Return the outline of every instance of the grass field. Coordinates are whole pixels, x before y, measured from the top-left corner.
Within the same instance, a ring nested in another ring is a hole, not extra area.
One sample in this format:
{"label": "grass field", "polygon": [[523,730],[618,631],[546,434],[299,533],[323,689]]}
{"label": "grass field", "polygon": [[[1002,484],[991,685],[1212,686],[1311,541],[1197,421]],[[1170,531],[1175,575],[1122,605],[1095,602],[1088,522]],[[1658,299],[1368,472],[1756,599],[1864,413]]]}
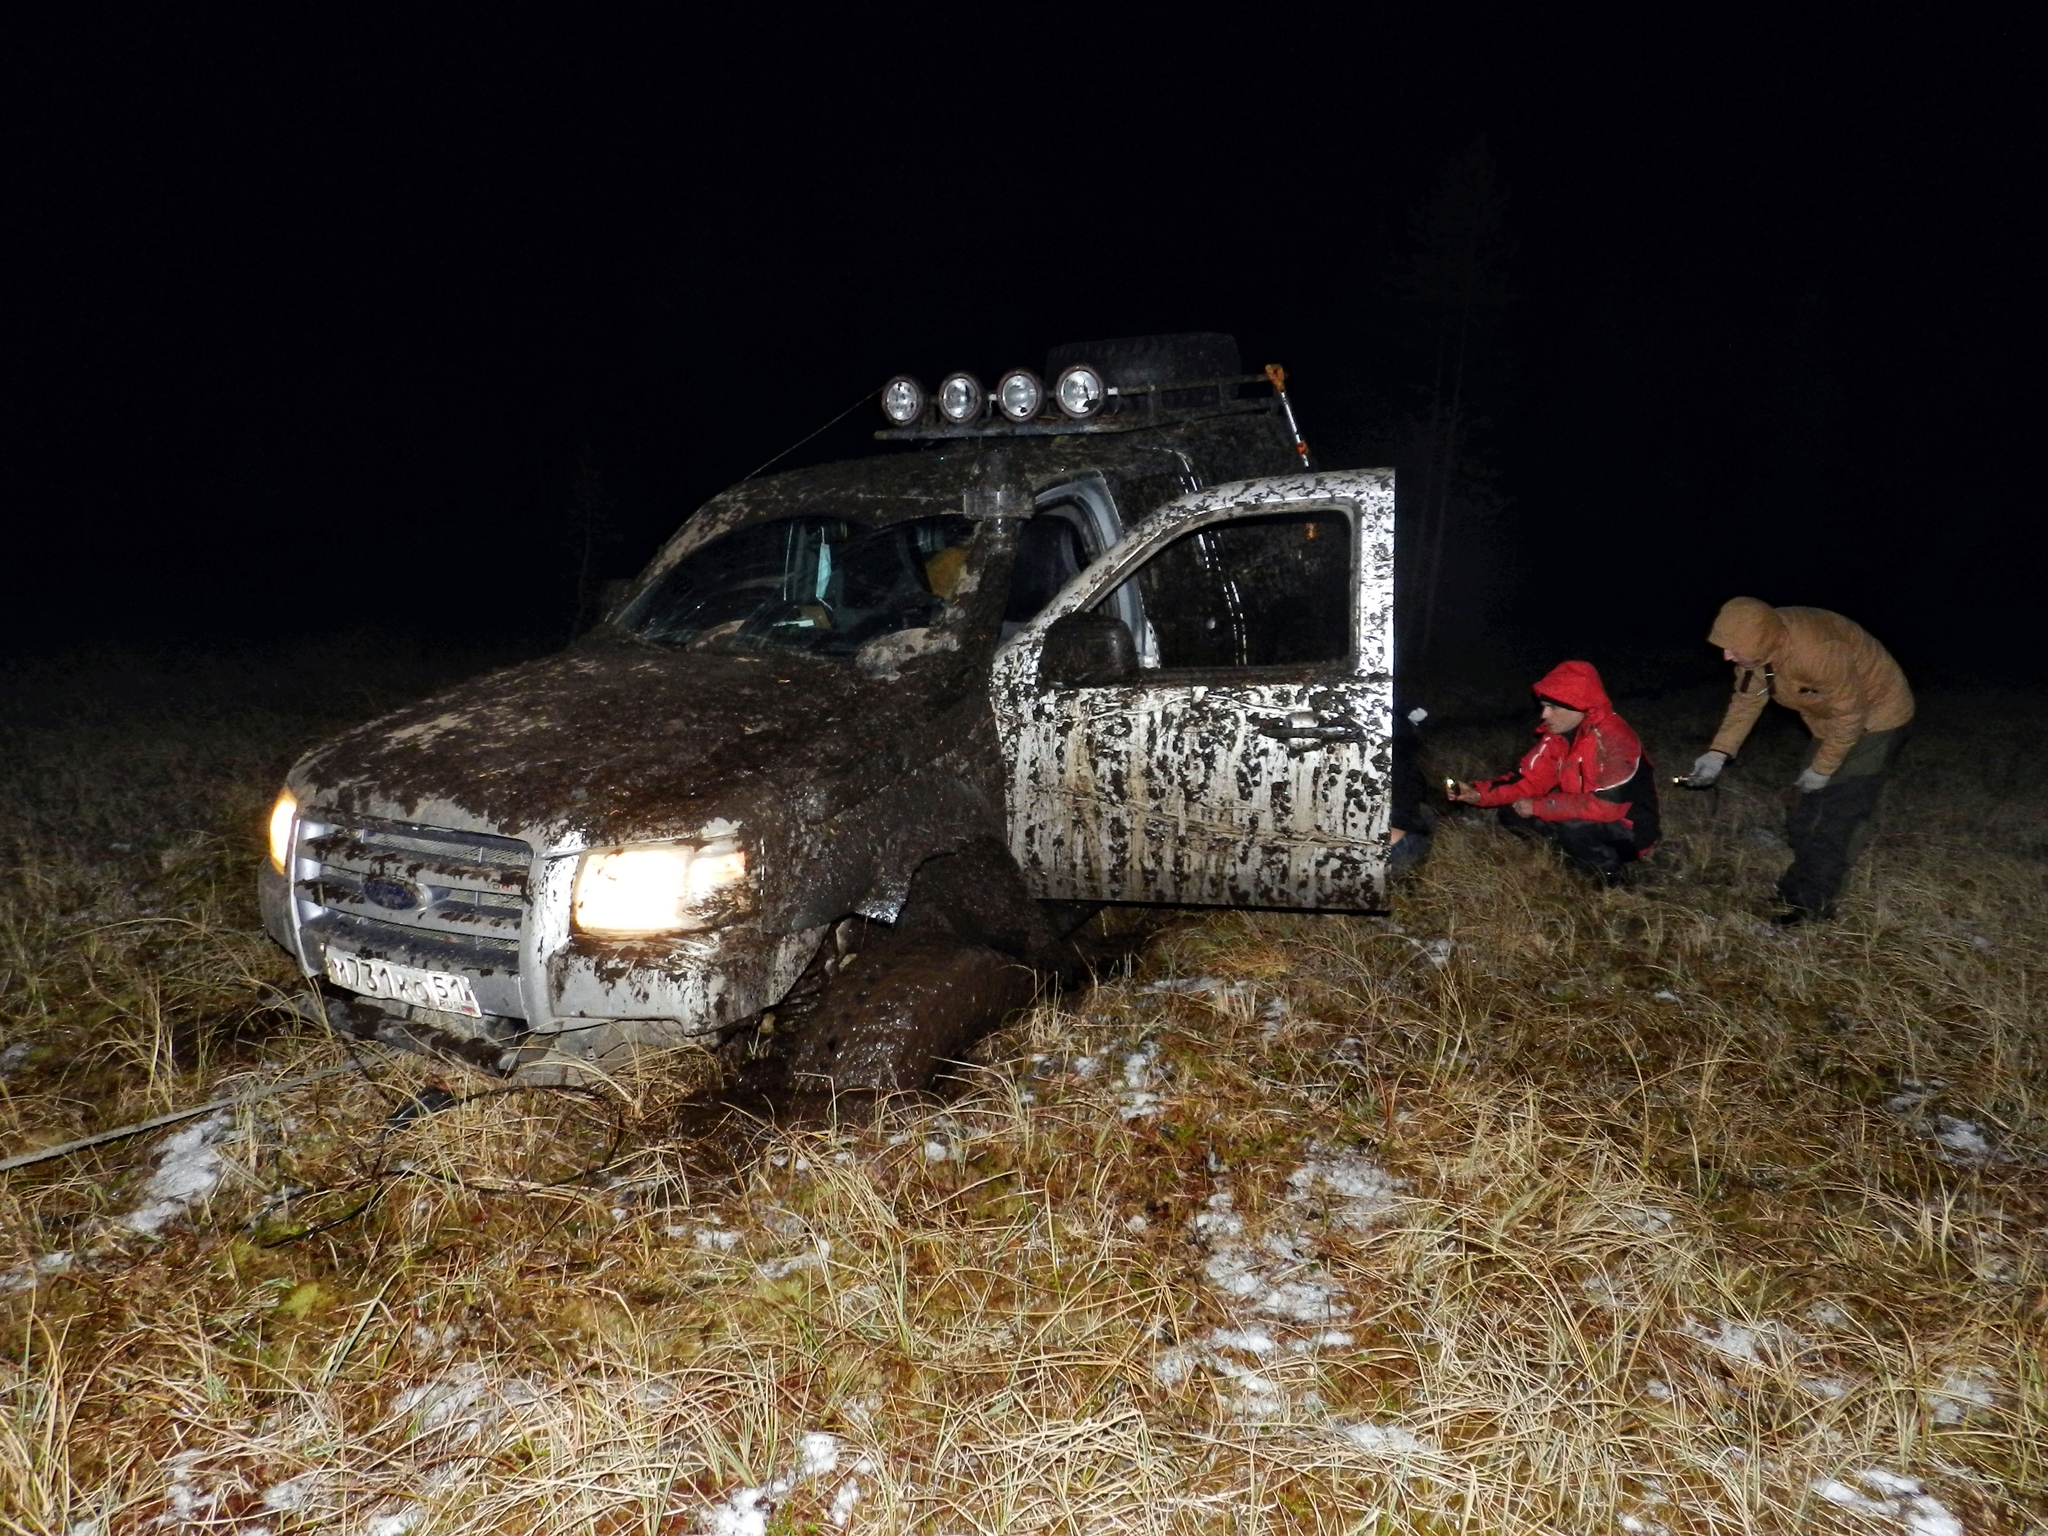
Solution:
{"label": "grass field", "polygon": [[[1390,920],[1216,913],[1169,932],[1124,976],[1048,1004],[985,1044],[966,1093],[901,1104],[875,1123],[770,1135],[726,1178],[675,1135],[675,1107],[711,1070],[702,1055],[655,1061],[605,1093],[511,1092],[414,1058],[364,1054],[366,1070],[0,1179],[0,1528],[25,1532],[1232,1532],[2024,1532],[2048,1521],[2048,1139],[2042,989],[2048,982],[2048,703],[2033,695],[1936,694],[1840,922],[1786,933],[1761,922],[1797,730],[1765,737],[1720,796],[1674,796],[1654,876],[1631,890],[1593,891],[1477,819],[1453,824]],[[0,1155],[349,1061],[292,1009],[297,975],[257,929],[251,889],[265,803],[298,748],[459,668],[341,648],[256,663],[100,658],[14,669],[0,735]],[[1663,761],[1689,762],[1719,700],[1696,694],[1628,711]],[[1470,726],[1435,741],[1440,774],[1504,766],[1521,728]],[[463,1102],[405,1119],[430,1085]]]}

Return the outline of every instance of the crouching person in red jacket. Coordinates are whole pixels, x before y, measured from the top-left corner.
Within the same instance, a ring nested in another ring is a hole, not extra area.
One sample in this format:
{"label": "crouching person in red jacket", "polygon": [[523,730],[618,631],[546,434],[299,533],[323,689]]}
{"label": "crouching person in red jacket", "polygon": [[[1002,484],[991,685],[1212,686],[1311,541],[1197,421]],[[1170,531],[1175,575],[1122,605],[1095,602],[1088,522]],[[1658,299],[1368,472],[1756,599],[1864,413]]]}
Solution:
{"label": "crouching person in red jacket", "polygon": [[1536,742],[1513,773],[1467,785],[1450,785],[1450,799],[1487,808],[1499,807],[1501,822],[1512,830],[1549,839],[1569,862],[1611,884],[1619,881],[1624,869],[1648,853],[1661,836],[1653,768],[1633,730],[1614,712],[1594,667],[1582,661],[1564,661],[1533,686],[1543,715]]}

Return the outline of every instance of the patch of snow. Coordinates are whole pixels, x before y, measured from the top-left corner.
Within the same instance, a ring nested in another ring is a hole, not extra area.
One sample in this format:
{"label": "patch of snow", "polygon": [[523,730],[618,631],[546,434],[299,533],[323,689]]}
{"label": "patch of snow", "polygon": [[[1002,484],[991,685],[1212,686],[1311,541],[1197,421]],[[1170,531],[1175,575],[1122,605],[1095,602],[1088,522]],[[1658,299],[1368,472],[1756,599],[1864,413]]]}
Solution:
{"label": "patch of snow", "polygon": [[1658,1378],[1649,1378],[1644,1385],[1644,1391],[1653,1401],[1666,1402],[1672,1400],[1674,1392],[1668,1383]]}
{"label": "patch of snow", "polygon": [[1658,1206],[1643,1204],[1624,1204],[1617,1213],[1622,1223],[1633,1231],[1646,1235],[1655,1235],[1672,1230],[1676,1224],[1676,1216],[1671,1210]]}
{"label": "patch of snow", "polygon": [[1992,1411],[1998,1405],[1995,1390],[1998,1383],[1996,1373],[1988,1367],[1977,1366],[1949,1371],[1937,1389],[1922,1395],[1932,1406],[1931,1420],[1938,1425],[1957,1425],[1976,1413]]}
{"label": "patch of snow", "polygon": [[445,1376],[402,1390],[394,1400],[391,1412],[393,1419],[412,1418],[415,1435],[440,1434],[464,1443],[477,1440],[509,1414],[545,1401],[548,1391],[524,1377],[493,1379],[475,1362],[463,1362]]}
{"label": "patch of snow", "polygon": [[1343,1330],[1326,1328],[1304,1339],[1296,1339],[1289,1344],[1290,1351],[1298,1354],[1323,1349],[1349,1348],[1355,1344],[1355,1336]]}
{"label": "patch of snow", "polygon": [[932,1162],[945,1162],[953,1156],[953,1150],[946,1142],[934,1139],[923,1143],[922,1152],[926,1160]]}
{"label": "patch of snow", "polygon": [[1727,1360],[1750,1365],[1763,1365],[1768,1357],[1795,1354],[1807,1342],[1783,1324],[1768,1321],[1753,1327],[1725,1319],[1718,1319],[1709,1327],[1688,1316],[1679,1325],[1678,1331],[1703,1344]]}
{"label": "patch of snow", "polygon": [[1670,988],[1661,988],[1652,993],[1653,1000],[1675,1003],[1682,1002],[1680,995]]}
{"label": "patch of snow", "polygon": [[[742,1487],[703,1511],[701,1518],[710,1536],[766,1536],[768,1525],[781,1501],[799,1486],[837,1470],[842,1444],[838,1437],[822,1432],[809,1432],[799,1439],[795,1464],[759,1487]],[[846,1506],[848,1515],[859,1492],[857,1488]],[[869,1465],[863,1461],[856,1470]]]}
{"label": "patch of snow", "polygon": [[1277,1353],[1280,1347],[1267,1330],[1256,1328],[1244,1330],[1216,1329],[1209,1336],[1209,1342],[1217,1348],[1228,1349],[1259,1356]]}
{"label": "patch of snow", "polygon": [[1800,1388],[1812,1395],[1827,1400],[1838,1400],[1846,1396],[1853,1389],[1854,1383],[1846,1377],[1827,1375],[1800,1377],[1799,1384]]}
{"label": "patch of snow", "polygon": [[1419,951],[1434,967],[1441,968],[1447,965],[1455,949],[1455,942],[1448,938],[1437,938],[1417,944]]}
{"label": "patch of snow", "polygon": [[1850,1314],[1836,1302],[1825,1300],[1816,1300],[1807,1307],[1805,1317],[1816,1326],[1831,1329],[1846,1329],[1851,1327],[1854,1321]]}
{"label": "patch of snow", "polygon": [[1160,1353],[1153,1362],[1152,1371],[1154,1378],[1160,1385],[1170,1388],[1177,1387],[1186,1381],[1202,1358],[1202,1351],[1193,1346],[1175,1346]]}
{"label": "patch of snow", "polygon": [[1157,980],[1143,985],[1142,991],[1153,994],[1186,995],[1211,995],[1223,991],[1225,985],[1214,975],[1204,975],[1194,978]]}
{"label": "patch of snow", "polygon": [[1923,1079],[1901,1079],[1899,1092],[1887,1098],[1884,1105],[1888,1111],[1897,1115],[1908,1114],[1926,1104],[1950,1085],[1944,1078]]}
{"label": "patch of snow", "polygon": [[843,1528],[851,1518],[861,1494],[861,1486],[858,1478],[848,1477],[835,1491],[829,1505],[826,1518],[833,1526]]}
{"label": "patch of snow", "polygon": [[75,1261],[75,1254],[68,1250],[42,1255],[31,1263],[25,1263],[0,1273],[0,1292],[17,1292],[32,1289],[45,1279],[68,1271]]}
{"label": "patch of snow", "polygon": [[1917,1480],[1879,1468],[1870,1468],[1850,1474],[1868,1492],[1862,1492],[1840,1479],[1824,1479],[1811,1484],[1813,1491],[1828,1502],[1852,1511],[1886,1517],[1899,1523],[1912,1536],[1966,1536],[1963,1524]]}
{"label": "patch of snow", "polygon": [[[1290,1406],[1290,1393],[1270,1376],[1232,1356],[1249,1356],[1254,1362],[1303,1358],[1326,1348],[1348,1348],[1356,1342],[1348,1332],[1323,1326],[1348,1312],[1343,1289],[1325,1278],[1309,1235],[1281,1225],[1253,1235],[1228,1189],[1216,1191],[1189,1223],[1189,1233],[1207,1252],[1202,1271],[1233,1323],[1211,1331],[1204,1339],[1164,1350],[1153,1360],[1153,1376],[1169,1389],[1186,1383],[1198,1369],[1218,1380],[1233,1415],[1254,1420],[1282,1418]],[[1339,1179],[1339,1190],[1376,1194],[1378,1186],[1349,1186]],[[1313,1393],[1300,1396],[1301,1406],[1313,1406]]]}
{"label": "patch of snow", "polygon": [[1356,1447],[1379,1455],[1402,1456],[1440,1454],[1442,1448],[1401,1426],[1367,1422],[1336,1426],[1339,1435]]}
{"label": "patch of snow", "polygon": [[1946,1114],[1937,1114],[1932,1117],[1930,1134],[1941,1147],[1943,1160],[1953,1164],[1971,1166],[1992,1162],[2002,1162],[2011,1160],[1986,1137],[1981,1127],[1974,1122]]}
{"label": "patch of snow", "polygon": [[1148,1229],[1149,1223],[1144,1215],[1134,1213],[1126,1218],[1124,1224],[1126,1229],[1134,1233],[1142,1233]]}
{"label": "patch of snow", "polygon": [[801,1271],[825,1268],[829,1258],[831,1245],[829,1239],[819,1237],[811,1251],[758,1264],[755,1271],[758,1278],[772,1281],[781,1280]]}
{"label": "patch of snow", "polygon": [[181,1127],[163,1140],[157,1168],[142,1188],[143,1204],[117,1220],[133,1231],[152,1236],[211,1196],[226,1174],[227,1164],[218,1146],[234,1136],[233,1115],[223,1111]]}
{"label": "patch of snow", "polygon": [[10,1074],[20,1069],[26,1063],[33,1047],[23,1040],[0,1050],[0,1075]]}
{"label": "patch of snow", "polygon": [[424,1521],[428,1512],[424,1505],[414,1502],[407,1502],[394,1511],[372,1518],[363,1528],[364,1536],[405,1536]]}
{"label": "patch of snow", "polygon": [[1303,1202],[1322,1192],[1330,1221],[1336,1225],[1362,1232],[1392,1214],[1399,1204],[1399,1192],[1406,1187],[1406,1181],[1393,1177],[1366,1158],[1350,1153],[1326,1160],[1312,1160],[1288,1174],[1289,1201]]}
{"label": "patch of snow", "polygon": [[164,1464],[170,1475],[166,1491],[167,1511],[149,1524],[153,1526],[187,1525],[217,1506],[224,1496],[224,1490],[206,1490],[195,1474],[195,1467],[205,1456],[205,1451],[194,1449],[177,1453]]}
{"label": "patch of snow", "polygon": [[307,1501],[318,1489],[324,1476],[315,1470],[273,1485],[261,1494],[261,1506],[266,1510],[283,1513],[296,1512],[304,1508]]}
{"label": "patch of snow", "polygon": [[665,1227],[665,1235],[672,1239],[687,1240],[698,1249],[722,1253],[728,1253],[738,1246],[742,1236],[739,1231],[716,1225],[675,1224]]}
{"label": "patch of snow", "polygon": [[1159,1048],[1154,1040],[1149,1040],[1124,1058],[1124,1084],[1116,1097],[1116,1114],[1123,1120],[1136,1120],[1148,1114],[1159,1114],[1159,1095],[1156,1091],[1165,1074],[1159,1065]]}
{"label": "patch of snow", "polygon": [[1306,1255],[1306,1239],[1300,1234],[1282,1231],[1266,1235],[1255,1244],[1229,1241],[1213,1249],[1203,1269],[1208,1278],[1224,1294],[1248,1305],[1256,1313],[1302,1323],[1316,1323],[1341,1317],[1350,1310],[1342,1303],[1343,1288],[1315,1277],[1321,1266]]}
{"label": "patch of snow", "polygon": [[423,1324],[415,1324],[409,1331],[409,1342],[422,1352],[443,1356],[451,1354],[464,1335],[460,1327],[451,1323],[438,1330]]}

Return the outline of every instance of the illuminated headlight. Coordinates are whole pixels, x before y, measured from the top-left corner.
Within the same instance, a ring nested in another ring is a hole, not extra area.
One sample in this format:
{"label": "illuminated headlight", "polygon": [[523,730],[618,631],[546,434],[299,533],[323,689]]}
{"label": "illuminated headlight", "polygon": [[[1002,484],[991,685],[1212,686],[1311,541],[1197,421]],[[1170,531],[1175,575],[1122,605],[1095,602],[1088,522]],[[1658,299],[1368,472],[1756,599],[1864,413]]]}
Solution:
{"label": "illuminated headlight", "polygon": [[677,844],[661,844],[588,852],[579,861],[572,900],[574,924],[579,931],[605,936],[624,937],[688,931],[710,926],[709,908],[718,895],[745,880],[745,853],[735,842],[726,841],[699,847]]}
{"label": "illuminated headlight", "polygon": [[298,807],[295,796],[287,789],[281,791],[271,811],[268,826],[269,857],[273,868],[280,873],[286,872]]}
{"label": "illuminated headlight", "polygon": [[1107,397],[1107,390],[1101,375],[1093,368],[1084,364],[1074,364],[1063,370],[1056,381],[1054,393],[1060,410],[1069,417],[1077,420],[1091,417],[1100,411]]}
{"label": "illuminated headlight", "polygon": [[926,396],[923,387],[916,379],[906,375],[900,375],[890,380],[883,387],[881,394],[882,409],[887,419],[897,426],[907,426],[915,423],[923,416],[926,404]]}
{"label": "illuminated headlight", "polygon": [[986,396],[981,385],[972,375],[963,372],[950,375],[938,386],[937,401],[940,413],[951,423],[964,424],[974,420],[982,414]]}
{"label": "illuminated headlight", "polygon": [[1044,390],[1039,378],[1028,370],[1018,369],[1005,374],[999,382],[996,397],[998,407],[1006,418],[1015,422],[1028,422],[1038,415],[1044,403]]}

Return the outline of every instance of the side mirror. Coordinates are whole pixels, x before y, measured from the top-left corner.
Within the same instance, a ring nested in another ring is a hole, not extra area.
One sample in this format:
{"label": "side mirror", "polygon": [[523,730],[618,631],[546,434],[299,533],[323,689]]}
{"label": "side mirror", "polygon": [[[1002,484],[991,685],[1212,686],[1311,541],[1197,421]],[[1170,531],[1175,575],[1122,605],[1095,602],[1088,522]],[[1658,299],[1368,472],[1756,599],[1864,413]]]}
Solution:
{"label": "side mirror", "polygon": [[1077,611],[1060,617],[1048,628],[1042,646],[1038,676],[1039,688],[1066,688],[1108,685],[1132,680],[1138,672],[1137,650],[1130,631],[1123,621],[1111,615]]}

